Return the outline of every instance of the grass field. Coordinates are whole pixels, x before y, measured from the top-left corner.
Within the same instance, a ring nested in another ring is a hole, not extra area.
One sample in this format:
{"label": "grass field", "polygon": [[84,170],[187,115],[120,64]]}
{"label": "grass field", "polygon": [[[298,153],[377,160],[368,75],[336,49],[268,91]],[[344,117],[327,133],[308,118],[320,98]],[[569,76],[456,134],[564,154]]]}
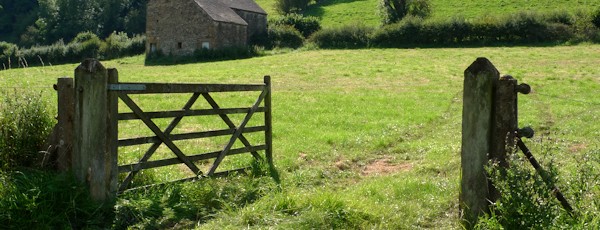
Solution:
{"label": "grass field", "polygon": [[[555,0],[551,1],[535,0],[531,1],[511,0],[493,0],[489,1],[473,0],[462,1],[444,0],[431,0],[432,8],[432,13],[431,18],[435,20],[456,17],[463,17],[470,20],[491,16],[499,16],[522,11],[527,11],[550,12],[560,10],[567,10],[571,12],[575,12],[579,10],[600,9],[600,2],[592,0]],[[362,24],[372,26],[376,26],[380,25],[380,18],[378,14],[378,0],[323,0],[318,3],[311,6],[305,11],[305,14],[315,16],[320,18],[323,27],[332,27],[350,24]],[[278,14],[274,7],[274,0],[256,0],[270,15]]]}
{"label": "grass field", "polygon": [[[520,126],[531,125],[537,132],[537,136],[528,142],[534,154],[546,153],[541,160],[554,155],[566,177],[573,176],[574,158],[600,149],[600,123],[596,122],[600,113],[600,65],[600,45],[581,45],[576,46],[542,47],[409,49],[325,50],[294,52],[242,60],[167,66],[144,66],[142,56],[106,61],[104,66],[118,68],[121,81],[140,82],[261,83],[263,74],[273,76],[273,131],[275,164],[281,176],[281,184],[275,188],[266,186],[261,196],[249,202],[224,207],[204,220],[191,220],[192,224],[201,229],[275,228],[280,229],[337,228],[348,229],[363,228],[394,229],[435,228],[458,228],[458,199],[460,167],[460,141],[463,71],[478,57],[488,57],[503,74],[511,74],[521,82],[531,84],[534,93],[519,98],[519,112]],[[10,92],[16,90],[41,91],[51,104],[55,103],[54,92],[51,88],[57,77],[72,75],[75,65],[57,66],[0,71],[0,89]],[[173,109],[183,106],[188,96],[175,95],[167,97],[138,98],[144,110]],[[184,121],[179,130],[202,129],[222,124],[218,118],[214,120],[193,119]],[[134,136],[149,134],[141,123],[124,123],[119,135]],[[172,179],[186,174],[181,167],[149,174],[158,181]],[[224,145],[221,139],[210,142],[185,143],[184,151],[197,151]],[[223,95],[217,100],[234,105],[252,103],[252,95]],[[224,161],[224,167],[247,165],[250,159],[242,157]],[[119,149],[124,153],[135,156],[146,149]],[[158,157],[169,156],[169,152],[162,148]],[[120,162],[130,161],[135,158],[122,156]],[[163,127],[168,121],[159,121]]]}

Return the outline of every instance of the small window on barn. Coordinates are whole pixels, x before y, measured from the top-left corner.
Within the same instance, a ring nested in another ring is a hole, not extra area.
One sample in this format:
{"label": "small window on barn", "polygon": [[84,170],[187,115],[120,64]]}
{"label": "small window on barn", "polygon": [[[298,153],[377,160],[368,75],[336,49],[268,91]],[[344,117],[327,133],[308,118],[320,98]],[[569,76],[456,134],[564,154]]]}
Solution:
{"label": "small window on barn", "polygon": [[154,43],[150,43],[150,52],[154,53],[155,51],[156,53],[156,44]]}
{"label": "small window on barn", "polygon": [[208,42],[202,42],[202,48],[205,49],[210,49],[210,43]]}
{"label": "small window on barn", "polygon": [[178,42],[177,47],[179,48],[177,49],[182,49],[183,45],[182,47],[182,42]]}

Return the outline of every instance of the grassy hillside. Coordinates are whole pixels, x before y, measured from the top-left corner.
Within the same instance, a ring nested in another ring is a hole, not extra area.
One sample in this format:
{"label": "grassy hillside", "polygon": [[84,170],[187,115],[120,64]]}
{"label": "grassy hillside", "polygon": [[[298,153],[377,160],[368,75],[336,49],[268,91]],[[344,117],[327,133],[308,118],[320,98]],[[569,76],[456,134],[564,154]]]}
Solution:
{"label": "grassy hillside", "polygon": [[[148,82],[260,83],[263,75],[271,75],[273,83],[274,156],[276,166],[281,175],[281,184],[275,188],[266,184],[257,197],[233,204],[227,203],[227,190],[215,191],[223,207],[200,220],[169,219],[170,223],[207,229],[274,228],[283,229],[334,228],[349,229],[366,228],[371,229],[458,228],[457,212],[460,159],[460,140],[463,72],[478,56],[488,57],[503,74],[510,74],[533,87],[533,93],[519,98],[520,126],[531,125],[539,135],[527,142],[535,155],[555,156],[566,176],[573,176],[574,158],[599,151],[600,122],[596,122],[600,113],[600,65],[600,45],[584,45],[571,47],[459,48],[436,49],[332,50],[297,52],[242,60],[181,65],[144,67],[142,56],[104,62],[105,66],[118,68],[121,81]],[[51,88],[57,77],[72,75],[75,65],[58,66],[0,71],[0,89],[5,91],[22,90],[42,91],[50,103],[55,103],[54,92]],[[187,96],[172,95],[167,97],[140,97],[142,108],[146,110],[177,108],[183,105]],[[210,121],[197,119],[184,120],[182,130],[202,128],[221,123],[218,119]],[[124,123],[119,135],[134,136],[148,133],[142,124]],[[158,180],[172,179],[186,173],[171,169],[148,175]],[[217,141],[185,144],[185,152],[224,144]],[[248,158],[224,160],[224,168],[248,163]],[[141,216],[139,221],[149,227],[161,221]],[[223,95],[219,100],[240,103],[253,102]],[[171,215],[179,209],[172,207],[157,211],[159,215]],[[136,155],[146,150],[139,149],[119,149],[124,153]],[[122,202],[135,202],[132,195],[122,197]],[[156,212],[156,207],[143,202],[139,209],[147,206]],[[239,187],[232,190],[244,194],[246,187]],[[201,194],[207,190],[191,190],[190,194]],[[170,200],[161,192],[157,199]],[[122,163],[134,158],[120,157]],[[170,154],[165,148],[159,154]],[[180,206],[191,205],[183,200]]]}
{"label": "grassy hillside", "polygon": [[[431,0],[433,10],[432,19],[443,19],[457,16],[461,16],[467,19],[475,19],[491,15],[495,16],[522,11],[534,11],[549,12],[559,10],[567,10],[573,12],[583,9],[586,10],[600,8],[600,1],[588,0],[555,0],[551,1],[535,0],[531,1],[511,0],[489,0],[491,1],[477,0],[460,1],[452,0]],[[321,18],[323,27],[337,26],[358,23],[375,26],[380,24],[380,20],[377,9],[378,0],[322,0],[308,8],[305,13],[311,15]],[[266,9],[268,13],[272,15],[277,14],[274,7],[274,0],[257,0],[258,3]]]}

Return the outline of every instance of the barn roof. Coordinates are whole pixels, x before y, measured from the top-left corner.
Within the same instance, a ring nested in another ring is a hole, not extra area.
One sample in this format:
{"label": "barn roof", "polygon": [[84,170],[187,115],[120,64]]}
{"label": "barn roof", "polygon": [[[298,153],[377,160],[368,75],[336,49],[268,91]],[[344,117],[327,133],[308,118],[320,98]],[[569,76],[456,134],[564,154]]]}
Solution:
{"label": "barn roof", "polygon": [[234,9],[251,12],[262,14],[268,14],[253,0],[219,0],[226,4],[230,7]]}
{"label": "barn roof", "polygon": [[216,21],[225,22],[242,25],[248,25],[230,6],[225,3],[221,1],[215,0],[194,0],[212,19]]}

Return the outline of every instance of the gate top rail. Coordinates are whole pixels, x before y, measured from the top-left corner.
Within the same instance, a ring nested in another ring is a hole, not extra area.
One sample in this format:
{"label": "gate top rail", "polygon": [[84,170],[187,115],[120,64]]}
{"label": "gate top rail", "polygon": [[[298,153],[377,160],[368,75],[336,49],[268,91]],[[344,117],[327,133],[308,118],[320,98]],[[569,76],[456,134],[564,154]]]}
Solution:
{"label": "gate top rail", "polygon": [[169,83],[128,83],[123,82],[116,84],[108,84],[107,89],[110,91],[122,91],[128,94],[145,94],[168,93],[199,93],[222,92],[231,92],[254,91],[262,91],[267,86],[264,84],[191,84]]}

